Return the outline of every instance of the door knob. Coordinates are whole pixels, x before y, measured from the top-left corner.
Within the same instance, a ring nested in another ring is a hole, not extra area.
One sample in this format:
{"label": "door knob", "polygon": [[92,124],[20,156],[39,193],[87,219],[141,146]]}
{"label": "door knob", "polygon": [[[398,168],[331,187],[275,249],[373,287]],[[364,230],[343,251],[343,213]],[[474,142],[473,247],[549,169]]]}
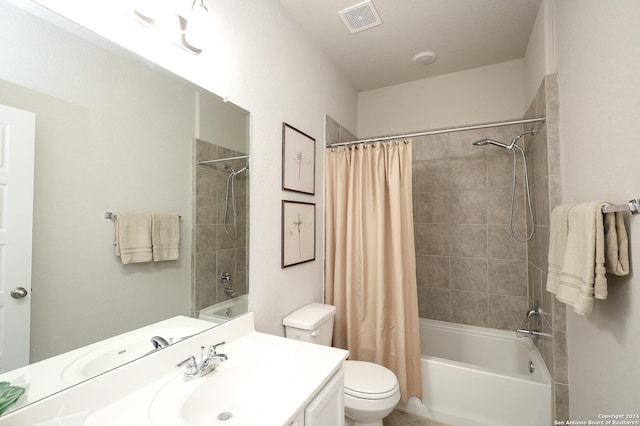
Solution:
{"label": "door knob", "polygon": [[27,296],[28,292],[25,288],[21,287],[17,287],[10,292],[12,298],[18,299],[23,298]]}

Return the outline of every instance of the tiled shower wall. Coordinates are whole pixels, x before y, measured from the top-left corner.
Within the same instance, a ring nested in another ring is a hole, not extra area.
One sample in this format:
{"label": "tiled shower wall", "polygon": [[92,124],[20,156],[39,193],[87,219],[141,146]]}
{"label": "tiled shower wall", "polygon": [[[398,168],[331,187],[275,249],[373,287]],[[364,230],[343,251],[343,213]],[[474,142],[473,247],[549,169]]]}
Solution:
{"label": "tiled shower wall", "polygon": [[[235,190],[237,221],[235,238],[226,234],[223,227],[227,182],[229,171],[224,168],[226,163],[237,171],[246,165],[246,160],[235,160],[198,166],[197,161],[226,158],[245,155],[201,140],[195,140],[194,145],[193,166],[194,170],[193,193],[193,219],[191,259],[192,309],[191,315],[196,317],[199,310],[232,297],[225,294],[220,278],[223,272],[230,272],[236,293],[234,297],[248,293],[247,272],[247,260],[248,198],[248,172],[237,175],[235,183]],[[228,227],[232,222],[231,200],[229,200],[227,221]]]}
{"label": "tiled shower wall", "polygon": [[[507,144],[523,130],[522,124],[479,130],[446,133],[415,138],[413,151],[414,183],[414,213],[419,313],[420,317],[509,330],[522,326],[527,309],[527,244],[510,239],[510,212],[513,176],[513,156],[511,151],[493,146],[473,146],[471,142],[488,138]],[[513,229],[520,238],[524,238],[525,229],[522,160],[518,158],[517,188],[514,206]]]}
{"label": "tiled shower wall", "polygon": [[539,301],[544,312],[542,330],[552,336],[535,340],[537,345],[553,378],[556,419],[564,421],[569,420],[568,385],[568,368],[566,340],[566,314],[565,305],[557,300],[553,295],[545,290],[548,270],[547,254],[549,245],[550,223],[550,213],[561,201],[561,187],[558,122],[558,84],[556,75],[550,75],[545,77],[525,117],[546,116],[546,121],[537,131],[536,136],[526,149],[531,170],[533,202],[536,220],[534,237],[528,244],[528,281],[529,307],[533,308],[535,302]]}

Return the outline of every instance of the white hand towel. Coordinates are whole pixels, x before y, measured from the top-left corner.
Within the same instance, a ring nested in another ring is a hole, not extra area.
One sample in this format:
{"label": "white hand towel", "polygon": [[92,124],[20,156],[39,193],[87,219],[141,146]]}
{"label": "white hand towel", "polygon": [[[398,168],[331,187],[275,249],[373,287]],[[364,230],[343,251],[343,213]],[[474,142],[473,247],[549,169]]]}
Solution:
{"label": "white hand towel", "polygon": [[552,211],[550,221],[551,226],[548,259],[548,274],[546,286],[546,290],[555,294],[557,293],[560,280],[567,242],[568,232],[568,223],[569,211],[575,205],[559,205]]}
{"label": "white hand towel", "polygon": [[[617,276],[624,276],[629,274],[628,238],[624,221],[624,215],[620,212],[604,214],[605,251],[605,261],[606,271]],[[607,291],[606,287],[595,292],[595,297],[601,299],[606,299]]]}
{"label": "white hand towel", "polygon": [[122,212],[115,212],[114,237],[114,242],[116,255],[120,257],[123,264],[150,262],[152,258],[151,233],[151,215],[146,213]]}
{"label": "white hand towel", "polygon": [[179,257],[179,247],[180,237],[179,216],[176,214],[153,214],[152,234],[153,250],[153,261],[160,261],[177,260]]}
{"label": "white hand towel", "polygon": [[572,306],[575,312],[582,315],[587,315],[592,312],[596,287],[599,294],[606,290],[606,282],[604,262],[605,256],[603,215],[601,211],[602,207],[610,204],[602,201],[585,203],[574,206],[569,210],[567,241],[560,280],[556,294],[557,299]]}

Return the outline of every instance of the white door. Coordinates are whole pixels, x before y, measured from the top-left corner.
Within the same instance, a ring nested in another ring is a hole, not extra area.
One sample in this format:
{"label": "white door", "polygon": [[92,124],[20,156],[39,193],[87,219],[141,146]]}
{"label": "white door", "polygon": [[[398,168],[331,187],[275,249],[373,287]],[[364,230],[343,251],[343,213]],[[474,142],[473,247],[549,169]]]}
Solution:
{"label": "white door", "polygon": [[35,114],[6,106],[0,105],[0,373],[24,366],[29,363],[32,236],[35,125]]}

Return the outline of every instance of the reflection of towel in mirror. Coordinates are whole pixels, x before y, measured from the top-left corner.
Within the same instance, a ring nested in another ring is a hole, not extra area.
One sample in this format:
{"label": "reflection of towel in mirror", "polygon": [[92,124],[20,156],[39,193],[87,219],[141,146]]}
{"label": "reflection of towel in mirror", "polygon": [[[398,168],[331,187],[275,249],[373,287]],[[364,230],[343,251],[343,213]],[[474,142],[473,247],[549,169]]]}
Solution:
{"label": "reflection of towel in mirror", "polygon": [[151,233],[151,215],[147,213],[123,212],[115,212],[114,240],[116,255],[121,257],[122,264],[150,262],[152,258]]}
{"label": "reflection of towel in mirror", "polygon": [[177,214],[153,214],[152,234],[153,254],[153,260],[158,261],[177,260],[179,257],[179,244],[180,240],[179,217]]}

